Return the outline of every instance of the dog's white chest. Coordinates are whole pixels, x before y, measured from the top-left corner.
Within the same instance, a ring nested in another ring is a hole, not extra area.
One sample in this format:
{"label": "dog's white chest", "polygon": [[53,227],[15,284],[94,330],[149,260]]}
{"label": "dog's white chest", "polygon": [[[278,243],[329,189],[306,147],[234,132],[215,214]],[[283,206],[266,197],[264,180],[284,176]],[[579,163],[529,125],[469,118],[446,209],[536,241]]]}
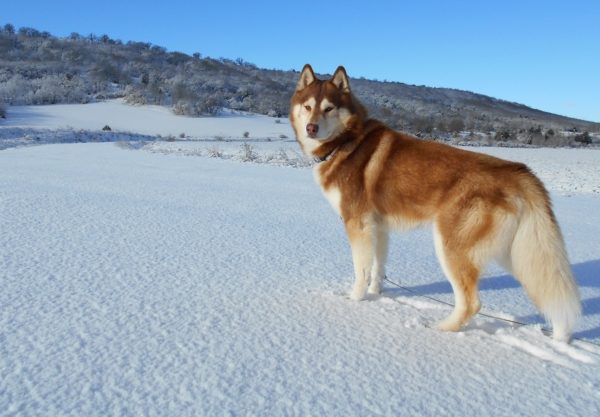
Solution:
{"label": "dog's white chest", "polygon": [[337,214],[341,216],[341,194],[340,189],[334,186],[331,186],[326,189],[324,188],[320,177],[319,171],[319,167],[318,165],[313,168],[313,173],[315,180],[320,187],[324,195]]}
{"label": "dog's white chest", "polygon": [[338,188],[336,187],[330,187],[330,188],[326,190],[322,189],[324,194],[326,198],[329,202],[338,215],[341,215],[341,194]]}

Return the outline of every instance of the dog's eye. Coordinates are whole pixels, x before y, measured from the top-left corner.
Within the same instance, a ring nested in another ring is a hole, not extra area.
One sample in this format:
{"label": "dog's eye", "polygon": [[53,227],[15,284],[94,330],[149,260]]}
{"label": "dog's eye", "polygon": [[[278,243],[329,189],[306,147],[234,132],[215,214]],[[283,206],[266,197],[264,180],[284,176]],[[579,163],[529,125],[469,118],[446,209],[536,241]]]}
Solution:
{"label": "dog's eye", "polygon": [[333,107],[328,107],[324,109],[324,112],[327,113],[333,110]]}
{"label": "dog's eye", "polygon": [[307,111],[311,111],[312,108],[310,107],[312,106],[306,105],[304,107]]}

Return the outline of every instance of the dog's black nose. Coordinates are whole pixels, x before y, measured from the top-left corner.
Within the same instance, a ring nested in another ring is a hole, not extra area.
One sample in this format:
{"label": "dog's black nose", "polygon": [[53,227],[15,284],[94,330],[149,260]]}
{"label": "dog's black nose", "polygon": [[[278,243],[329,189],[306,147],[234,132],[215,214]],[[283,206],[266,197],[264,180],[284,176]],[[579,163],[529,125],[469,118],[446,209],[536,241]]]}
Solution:
{"label": "dog's black nose", "polygon": [[317,124],[311,123],[306,126],[306,130],[309,136],[314,137],[318,133],[319,127]]}

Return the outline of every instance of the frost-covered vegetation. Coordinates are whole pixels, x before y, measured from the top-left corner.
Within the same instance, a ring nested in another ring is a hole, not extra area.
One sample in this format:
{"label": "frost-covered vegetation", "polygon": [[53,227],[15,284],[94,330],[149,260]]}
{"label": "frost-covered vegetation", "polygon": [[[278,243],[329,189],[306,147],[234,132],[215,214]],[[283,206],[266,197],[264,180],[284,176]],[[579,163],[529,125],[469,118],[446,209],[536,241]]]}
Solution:
{"label": "frost-covered vegetation", "polygon": [[[240,58],[234,59],[204,57],[200,52],[189,55],[145,42],[123,42],[105,35],[81,35],[76,32],[62,39],[26,26],[16,30],[10,23],[0,27],[0,118],[4,114],[1,103],[15,105],[32,104],[79,103],[123,97],[131,104],[156,104],[170,107],[177,114],[196,116],[215,114],[224,107],[274,116],[286,116],[289,102],[298,75],[297,71],[264,70]],[[591,143],[600,128],[599,124],[554,115],[523,106],[464,91],[361,79],[352,79],[353,92],[367,105],[372,115],[394,127],[425,137],[448,139],[454,137],[477,143],[511,142],[547,146]]]}
{"label": "frost-covered vegetation", "polygon": [[293,86],[291,73],[262,70],[240,59],[233,61],[225,59],[202,58],[199,53],[191,56],[178,52],[170,52],[162,47],[143,42],[125,42],[105,36],[73,34],[66,38],[57,38],[48,33],[29,28],[14,29],[9,23],[0,30],[0,102],[7,102],[14,105],[32,104],[80,103],[124,96],[131,104],[154,104],[171,106],[176,114],[196,115],[213,114],[223,107],[265,114],[270,113],[276,115],[286,113]]}

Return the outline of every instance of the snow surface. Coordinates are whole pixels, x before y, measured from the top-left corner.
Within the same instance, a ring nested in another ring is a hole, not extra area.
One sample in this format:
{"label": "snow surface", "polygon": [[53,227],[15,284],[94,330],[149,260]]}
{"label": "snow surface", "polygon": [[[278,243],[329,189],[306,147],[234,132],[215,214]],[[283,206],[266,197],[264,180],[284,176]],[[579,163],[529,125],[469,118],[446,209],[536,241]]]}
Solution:
{"label": "snow surface", "polygon": [[[295,152],[290,142],[252,142],[257,155],[245,164],[239,141],[219,142],[229,160],[206,157],[207,142],[145,142],[57,144],[8,148],[0,153],[0,416],[363,416],[367,415],[546,416],[592,416],[600,414],[600,346],[586,342],[600,343],[600,199],[598,195],[600,152],[587,150],[480,149],[500,156],[529,163],[549,186],[584,302],[584,314],[571,345],[559,344],[541,332],[542,321],[518,284],[497,267],[491,267],[480,285],[484,312],[532,324],[520,327],[479,315],[463,332],[448,334],[429,327],[450,312],[448,307],[386,283],[383,295],[355,303],[346,297],[352,281],[351,256],[341,222],[322,196],[309,169],[296,169],[268,158],[272,151]],[[430,229],[393,236],[387,276],[421,295],[452,302],[451,290],[435,259]],[[68,141],[69,135],[91,135],[48,123],[45,127],[23,120],[19,126],[0,127],[0,141],[23,145],[21,134],[30,135],[29,142]],[[223,134],[234,139],[243,125],[235,125]],[[145,133],[132,123],[127,130],[132,138]],[[587,177],[577,175],[579,163],[580,160]],[[267,130],[274,119],[263,118]],[[77,129],[98,129],[84,123]],[[189,145],[196,153],[179,151]]]}
{"label": "snow surface", "polygon": [[250,137],[270,137],[277,138],[281,135],[292,137],[293,133],[287,120],[252,114],[228,111],[219,117],[194,118],[174,115],[170,109],[162,106],[127,106],[122,99],[118,99],[82,105],[74,104],[27,106],[9,106],[7,119],[0,126],[18,128],[92,130],[100,131],[107,124],[112,130],[128,132],[132,131],[145,135],[178,136],[182,133],[189,137],[242,137],[244,132],[248,132]]}

